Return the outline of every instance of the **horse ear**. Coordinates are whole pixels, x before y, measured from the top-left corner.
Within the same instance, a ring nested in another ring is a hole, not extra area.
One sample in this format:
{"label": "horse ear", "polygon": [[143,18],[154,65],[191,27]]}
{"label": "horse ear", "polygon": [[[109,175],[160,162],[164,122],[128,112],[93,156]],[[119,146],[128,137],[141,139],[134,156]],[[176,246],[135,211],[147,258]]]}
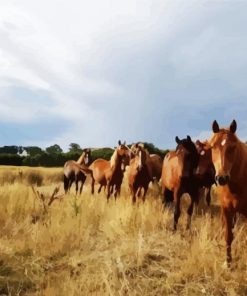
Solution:
{"label": "horse ear", "polygon": [[120,147],[121,144],[121,141],[119,139],[118,143]]}
{"label": "horse ear", "polygon": [[196,140],[195,144],[198,145],[202,145],[201,141],[200,140]]}
{"label": "horse ear", "polygon": [[212,129],[214,133],[218,133],[219,131],[219,126],[216,120],[214,120],[212,124]]}
{"label": "horse ear", "polygon": [[230,131],[233,133],[235,133],[237,129],[237,124],[235,120],[233,120],[230,126]]}
{"label": "horse ear", "polygon": [[126,145],[126,141],[124,141],[123,145]]}
{"label": "horse ear", "polygon": [[192,142],[191,138],[188,134],[187,136],[187,140],[191,142]]}
{"label": "horse ear", "polygon": [[178,137],[177,135],[175,138],[176,143],[179,144],[181,143],[181,141]]}

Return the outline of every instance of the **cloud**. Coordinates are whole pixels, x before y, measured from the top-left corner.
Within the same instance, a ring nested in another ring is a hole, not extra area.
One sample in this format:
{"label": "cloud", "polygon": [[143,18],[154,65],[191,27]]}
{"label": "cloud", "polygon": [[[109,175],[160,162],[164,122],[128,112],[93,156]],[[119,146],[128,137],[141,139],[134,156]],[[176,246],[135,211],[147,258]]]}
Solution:
{"label": "cloud", "polygon": [[[10,0],[7,5],[0,4],[0,111],[3,115],[0,119],[0,124],[18,125],[19,130],[26,129],[28,124],[36,127],[40,134],[46,128],[46,138],[42,140],[32,134],[25,138],[25,132],[22,138],[22,143],[33,141],[43,146],[55,142],[65,147],[71,142],[78,142],[83,146],[113,146],[119,138],[132,142],[140,140],[153,142],[162,147],[173,147],[176,134],[182,137],[188,134],[195,136],[209,129],[213,119],[228,123],[234,117],[239,121],[240,133],[247,130],[247,124],[244,119],[247,109],[246,97],[247,39],[244,28],[247,23],[245,13],[247,6],[244,2],[190,1],[109,1],[46,1],[35,3],[30,0],[16,1]],[[19,138],[11,127],[11,142]],[[56,126],[59,121],[62,128],[51,131],[48,126]],[[0,144],[5,144],[3,136]]]}

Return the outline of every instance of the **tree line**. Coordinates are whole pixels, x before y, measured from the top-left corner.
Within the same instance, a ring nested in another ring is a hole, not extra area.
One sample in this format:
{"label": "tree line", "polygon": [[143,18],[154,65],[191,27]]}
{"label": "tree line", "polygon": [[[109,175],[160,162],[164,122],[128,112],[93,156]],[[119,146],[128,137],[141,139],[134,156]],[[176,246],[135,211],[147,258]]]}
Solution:
{"label": "tree line", "polygon": [[[57,167],[63,166],[67,160],[77,160],[80,156],[83,150],[78,143],[70,143],[68,152],[64,152],[61,147],[57,143],[44,149],[37,146],[6,146],[0,147],[0,165],[30,166]],[[92,159],[102,158],[108,160],[110,159],[113,153],[114,149],[106,147],[104,148],[92,149]],[[162,150],[156,147],[151,143],[144,143],[145,146],[151,155],[153,153],[159,154],[163,158],[168,151],[169,150]]]}

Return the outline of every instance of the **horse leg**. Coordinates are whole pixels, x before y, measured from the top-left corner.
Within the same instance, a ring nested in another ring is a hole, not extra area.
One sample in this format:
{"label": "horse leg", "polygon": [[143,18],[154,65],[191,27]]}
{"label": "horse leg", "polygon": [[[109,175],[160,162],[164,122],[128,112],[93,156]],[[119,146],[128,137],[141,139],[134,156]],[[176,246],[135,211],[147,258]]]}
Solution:
{"label": "horse leg", "polygon": [[137,193],[136,194],[138,198],[141,196],[142,187],[140,187],[137,189]]}
{"label": "horse leg", "polygon": [[69,181],[68,188],[69,193],[71,188],[71,187],[74,181],[74,179],[70,179]]}
{"label": "horse leg", "polygon": [[79,179],[78,181],[78,176],[76,176],[75,178],[76,192],[76,196],[78,192],[78,185]]}
{"label": "horse leg", "polygon": [[189,230],[191,226],[191,219],[193,212],[194,203],[194,199],[192,195],[190,198],[191,198],[191,201],[187,211],[188,216],[187,219],[187,224],[186,229]]}
{"label": "horse leg", "polygon": [[211,202],[211,185],[208,189],[208,191],[206,197],[206,201],[208,206],[210,206]]}
{"label": "horse leg", "polygon": [[69,180],[64,174],[64,188],[65,194],[67,194],[69,187]]}
{"label": "horse leg", "polygon": [[[93,176],[93,173],[91,176],[91,194],[94,194],[94,190],[95,180]],[[85,181],[84,180],[84,182],[85,182]]]}
{"label": "horse leg", "polygon": [[98,190],[98,195],[100,193],[103,185],[101,183],[100,186]]}
{"label": "horse leg", "polygon": [[107,201],[108,203],[111,193],[111,188],[110,181],[108,181],[107,184]]}
{"label": "horse leg", "polygon": [[163,194],[163,203],[165,207],[170,206],[168,205],[172,203],[174,198],[173,196],[173,192],[167,188],[165,186]]}
{"label": "horse leg", "polygon": [[232,230],[233,226],[233,219],[235,214],[231,208],[223,208],[223,216],[225,227],[225,231],[226,249],[226,253],[227,265],[229,268],[232,260],[231,250],[231,246],[233,239],[233,234]]}
{"label": "horse leg", "polygon": [[180,203],[181,197],[183,193],[181,189],[181,188],[177,189],[176,189],[174,193],[175,208],[174,213],[174,230],[177,230],[177,225],[181,212],[180,207]]}
{"label": "horse leg", "polygon": [[142,199],[144,204],[144,202],[145,202],[147,190],[148,190],[148,186],[145,185],[144,187],[144,191]]}
{"label": "horse leg", "polygon": [[85,177],[82,177],[81,181],[80,192],[80,196],[82,192],[82,191],[86,178],[86,176],[84,176]]}

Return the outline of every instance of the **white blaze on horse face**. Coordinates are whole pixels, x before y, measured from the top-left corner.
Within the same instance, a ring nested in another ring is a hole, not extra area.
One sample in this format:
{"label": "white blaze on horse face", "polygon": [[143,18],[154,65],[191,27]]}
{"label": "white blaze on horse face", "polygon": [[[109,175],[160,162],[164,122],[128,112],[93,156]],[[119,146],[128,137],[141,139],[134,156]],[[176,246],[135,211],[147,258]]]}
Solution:
{"label": "white blaze on horse face", "polygon": [[200,154],[201,156],[205,155],[205,150],[202,150]]}
{"label": "white blaze on horse face", "polygon": [[87,165],[89,162],[89,158],[87,154],[85,157],[84,163],[85,161],[85,165]]}
{"label": "white blaze on horse face", "polygon": [[221,144],[223,147],[226,143],[226,139],[224,139],[221,143]]}
{"label": "white blaze on horse face", "polygon": [[142,166],[142,151],[140,150],[138,154],[139,157],[138,162],[138,167],[141,168]]}

